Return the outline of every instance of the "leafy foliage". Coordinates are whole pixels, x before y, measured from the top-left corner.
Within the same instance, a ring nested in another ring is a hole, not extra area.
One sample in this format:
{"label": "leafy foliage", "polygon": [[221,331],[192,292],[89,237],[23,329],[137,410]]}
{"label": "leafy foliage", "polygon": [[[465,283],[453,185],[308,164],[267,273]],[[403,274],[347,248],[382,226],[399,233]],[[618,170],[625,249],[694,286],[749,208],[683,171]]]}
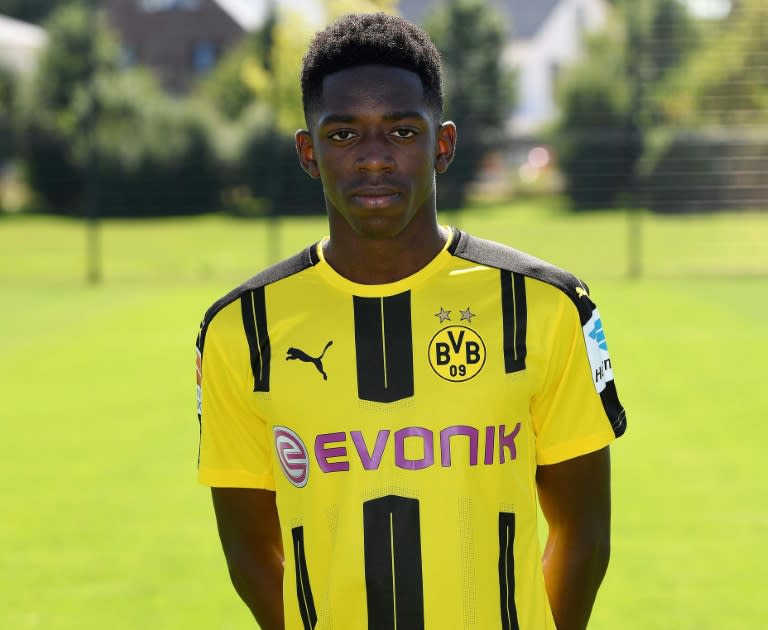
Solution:
{"label": "leafy foliage", "polygon": [[768,124],[768,67],[765,43],[768,39],[768,6],[761,0],[743,0],[731,16],[711,37],[712,42],[671,76],[660,95],[660,106],[669,120],[675,124],[722,125],[753,125]]}
{"label": "leafy foliage", "polygon": [[63,214],[81,214],[87,205],[101,215],[145,215],[189,214],[217,209],[219,199],[218,169],[211,122],[189,102],[181,102],[164,95],[148,71],[118,71],[117,47],[95,14],[81,5],[73,3],[54,12],[49,24],[50,43],[41,59],[38,72],[23,96],[19,114],[21,145],[29,183],[49,209]]}
{"label": "leafy foliage", "polygon": [[[149,216],[204,213],[219,209],[220,185],[217,155],[213,142],[215,122],[190,102],[179,102],[162,94],[153,78],[139,71],[103,76],[95,86],[94,95],[99,114],[93,140],[94,175],[99,183],[94,194],[102,215]],[[88,156],[85,151],[80,161],[87,164]]]}
{"label": "leafy foliage", "polygon": [[[63,4],[56,0],[0,0],[0,14],[5,15],[20,20],[39,24],[45,21],[54,10]],[[98,4],[99,0],[75,0],[90,7],[94,7]]]}
{"label": "leafy foliage", "polygon": [[630,87],[626,80],[621,56],[606,54],[612,46],[610,40],[603,38],[592,42],[592,56],[603,59],[601,64],[587,63],[571,71],[562,87],[561,105],[562,112],[555,138],[561,169],[565,176],[565,191],[576,209],[610,207],[616,202],[617,196],[631,184],[635,165],[641,153],[641,138],[631,118]]}
{"label": "leafy foliage", "polygon": [[17,80],[12,71],[0,65],[0,165],[2,165],[3,161],[13,155],[14,149],[14,133],[12,124],[13,110],[15,100],[16,86]]}
{"label": "leafy foliage", "polygon": [[475,178],[484,155],[495,146],[503,135],[503,126],[506,115],[512,108],[511,76],[502,66],[501,56],[506,39],[502,18],[480,0],[452,0],[437,9],[428,19],[427,28],[442,56],[445,87],[446,116],[457,124],[459,135],[457,156],[447,175],[441,179],[438,189],[439,206],[449,208],[460,208],[466,199],[467,187]]}
{"label": "leafy foliage", "polygon": [[[243,40],[218,63],[214,70],[203,79],[197,88],[197,94],[210,103],[229,120],[237,120],[257,99],[257,92],[266,88],[265,84],[269,81],[268,73],[271,68],[272,50],[274,43],[274,31],[277,23],[278,15],[273,6],[268,16],[261,28],[245,36]],[[251,87],[258,84],[258,91]]]}
{"label": "leafy foliage", "polygon": [[309,177],[299,166],[293,137],[282,132],[277,126],[271,112],[267,109],[252,116],[243,132],[244,140],[238,161],[239,165],[238,179],[246,185],[253,196],[266,200],[268,204],[267,211],[274,215],[321,214],[325,212],[322,189],[320,181]]}
{"label": "leafy foliage", "polygon": [[654,97],[654,104],[665,126],[653,133],[653,143],[643,160],[644,186],[648,191],[648,205],[657,212],[687,212],[726,209],[753,208],[765,202],[764,178],[768,170],[768,143],[763,129],[768,122],[768,77],[765,42],[768,38],[768,8],[762,0],[743,0],[736,4],[730,16],[721,23],[712,26],[707,34],[708,45],[670,72]]}
{"label": "leafy foliage", "polygon": [[[262,28],[250,34],[214,71],[200,86],[199,93],[229,119],[237,122],[242,141],[236,164],[230,171],[231,181],[245,184],[252,197],[266,201],[268,212],[275,214],[308,214],[324,212],[321,183],[308,177],[300,168],[296,155],[294,140],[294,130],[305,126],[299,80],[301,61],[315,30],[304,14],[283,6],[273,7],[271,15]],[[329,19],[354,11],[393,11],[396,3],[392,0],[327,0],[322,4]]]}
{"label": "leafy foliage", "polygon": [[617,0],[618,19],[606,33],[592,39],[588,44],[584,61],[566,73],[560,88],[561,115],[554,129],[553,138],[566,184],[566,193],[576,209],[614,206],[622,195],[631,193],[637,180],[638,163],[645,147],[648,127],[665,122],[663,110],[659,107],[656,96],[676,69],[688,59],[699,41],[695,23],[679,0],[650,0],[641,3],[630,0]]}
{"label": "leafy foliage", "polygon": [[[275,123],[284,134],[292,136],[295,130],[304,125],[300,87],[298,79],[302,59],[315,30],[315,26],[301,12],[289,7],[272,3],[267,20],[261,28],[247,35],[239,46],[235,47],[201,83],[197,91],[229,119],[236,119],[247,111],[250,105],[257,103],[266,103],[273,112]],[[325,0],[322,5],[329,20],[349,12],[382,11],[392,12],[396,4],[393,0]]]}
{"label": "leafy foliage", "polygon": [[[657,213],[698,213],[731,209],[755,208],[765,196],[765,175],[768,171],[768,144],[765,137],[734,129],[706,130],[679,129],[670,134],[648,158],[650,169],[645,178],[648,207]],[[749,168],[742,168],[742,164],[749,164]]]}
{"label": "leafy foliage", "polygon": [[78,118],[73,104],[84,99],[98,72],[107,72],[117,67],[117,48],[95,15],[78,2],[57,8],[46,24],[49,35],[49,41],[40,58],[37,73],[21,94],[18,121],[21,154],[24,159],[29,183],[47,207],[60,212],[75,214],[81,211],[85,191],[84,166],[77,156],[77,146],[82,143],[83,131],[90,126],[91,119]]}

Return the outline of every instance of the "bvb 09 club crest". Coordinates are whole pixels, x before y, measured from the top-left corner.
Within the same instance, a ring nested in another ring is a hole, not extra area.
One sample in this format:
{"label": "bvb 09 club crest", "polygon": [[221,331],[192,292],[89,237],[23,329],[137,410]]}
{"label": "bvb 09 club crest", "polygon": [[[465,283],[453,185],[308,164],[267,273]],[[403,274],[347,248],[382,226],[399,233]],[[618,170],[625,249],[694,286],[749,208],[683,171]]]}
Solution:
{"label": "bvb 09 club crest", "polygon": [[466,381],[477,375],[483,368],[486,357],[486,351],[484,343],[479,335],[469,327],[457,325],[452,325],[441,329],[431,339],[428,352],[430,365],[437,375],[446,380],[454,382]]}

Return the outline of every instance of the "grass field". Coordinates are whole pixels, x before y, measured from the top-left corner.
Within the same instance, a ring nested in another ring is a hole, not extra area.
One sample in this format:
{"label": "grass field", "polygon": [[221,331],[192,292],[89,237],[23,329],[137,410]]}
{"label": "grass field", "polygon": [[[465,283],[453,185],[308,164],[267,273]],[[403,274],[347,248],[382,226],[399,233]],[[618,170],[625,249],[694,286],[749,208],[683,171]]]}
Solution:
{"label": "grass field", "polygon": [[[103,233],[105,283],[97,287],[84,286],[84,230],[80,223],[34,217],[0,219],[0,490],[3,508],[0,520],[0,629],[239,629],[253,626],[229,584],[217,539],[207,490],[196,484],[197,423],[194,407],[193,341],[202,312],[210,302],[267,262],[277,237],[285,255],[324,234],[323,219],[286,221],[269,236],[261,223],[212,218],[105,224]],[[620,395],[629,413],[629,431],[614,447],[614,530],[612,562],[590,626],[593,630],[749,630],[764,627],[768,616],[765,582],[768,557],[768,473],[759,458],[768,440],[768,391],[763,364],[768,353],[768,214],[662,220],[643,217],[646,278],[624,281],[626,220],[620,215],[587,215],[578,219],[536,207],[468,212],[449,218],[481,235],[490,236],[560,263],[588,280],[604,314]]]}

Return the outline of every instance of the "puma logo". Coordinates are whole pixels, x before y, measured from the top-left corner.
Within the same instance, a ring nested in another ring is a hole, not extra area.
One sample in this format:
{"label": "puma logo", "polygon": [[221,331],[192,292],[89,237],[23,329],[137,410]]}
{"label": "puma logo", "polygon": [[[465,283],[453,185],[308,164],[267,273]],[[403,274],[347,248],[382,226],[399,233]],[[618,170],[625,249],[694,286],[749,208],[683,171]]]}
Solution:
{"label": "puma logo", "polygon": [[327,375],[323,368],[322,361],[324,355],[327,350],[334,342],[329,340],[320,356],[316,358],[310,356],[302,350],[291,346],[287,351],[286,360],[300,360],[300,361],[314,364],[317,369],[322,375],[324,380],[327,380]]}

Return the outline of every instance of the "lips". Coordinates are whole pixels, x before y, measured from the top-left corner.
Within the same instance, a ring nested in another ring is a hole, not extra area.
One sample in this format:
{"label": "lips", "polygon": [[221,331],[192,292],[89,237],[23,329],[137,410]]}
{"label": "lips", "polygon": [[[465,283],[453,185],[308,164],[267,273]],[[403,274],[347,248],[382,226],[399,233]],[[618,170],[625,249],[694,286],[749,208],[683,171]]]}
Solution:
{"label": "lips", "polygon": [[358,204],[368,208],[383,208],[387,207],[393,203],[399,198],[400,194],[397,190],[387,187],[369,187],[356,190],[352,192],[352,199]]}

